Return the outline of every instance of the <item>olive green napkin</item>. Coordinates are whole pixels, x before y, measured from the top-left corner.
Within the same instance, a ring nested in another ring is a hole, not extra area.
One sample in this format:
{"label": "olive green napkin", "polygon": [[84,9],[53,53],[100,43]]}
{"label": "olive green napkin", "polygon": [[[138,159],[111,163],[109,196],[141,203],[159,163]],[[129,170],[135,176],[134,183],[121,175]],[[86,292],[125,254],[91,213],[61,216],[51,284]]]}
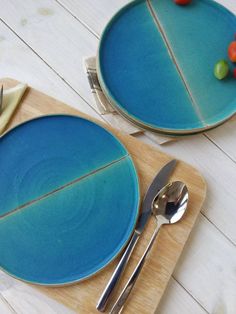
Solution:
{"label": "olive green napkin", "polygon": [[0,135],[5,131],[6,127],[15,111],[21,99],[27,88],[27,84],[19,83],[18,85],[12,88],[3,91],[3,102],[2,111],[0,115]]}

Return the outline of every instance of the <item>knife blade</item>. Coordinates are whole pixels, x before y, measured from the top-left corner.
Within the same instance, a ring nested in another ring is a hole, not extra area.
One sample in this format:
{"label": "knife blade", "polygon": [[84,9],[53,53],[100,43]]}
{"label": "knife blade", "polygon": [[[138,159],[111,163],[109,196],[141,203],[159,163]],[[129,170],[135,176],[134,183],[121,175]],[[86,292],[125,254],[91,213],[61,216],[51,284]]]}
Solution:
{"label": "knife blade", "polygon": [[164,166],[156,176],[149,187],[143,200],[141,209],[140,213],[135,229],[135,231],[141,234],[151,214],[152,210],[151,206],[154,198],[158,192],[160,190],[165,186],[176,165],[177,160],[172,160]]}
{"label": "knife blade", "polygon": [[144,229],[146,224],[150,217],[152,212],[152,203],[154,198],[160,189],[161,189],[167,184],[168,180],[174,169],[176,165],[177,161],[176,160],[172,160],[168,163],[159,171],[149,187],[143,200],[138,220],[132,237],[119,263],[113,273],[99,300],[96,308],[101,312],[104,312],[112,294],[129,260],[135,246],[138,240]]}

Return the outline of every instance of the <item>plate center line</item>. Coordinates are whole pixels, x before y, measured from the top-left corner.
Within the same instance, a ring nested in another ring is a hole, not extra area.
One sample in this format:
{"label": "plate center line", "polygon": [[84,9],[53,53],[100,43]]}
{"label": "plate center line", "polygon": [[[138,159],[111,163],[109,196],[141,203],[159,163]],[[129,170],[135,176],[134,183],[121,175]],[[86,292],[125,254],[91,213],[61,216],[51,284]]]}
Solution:
{"label": "plate center line", "polygon": [[147,6],[152,17],[165,43],[170,56],[173,61],[180,76],[182,80],[187,92],[189,96],[193,107],[197,115],[202,123],[206,126],[204,119],[197,103],[193,96],[190,88],[185,77],[184,76],[183,72],[180,67],[178,63],[170,43],[164,31],[164,29],[159,20],[156,12],[152,5],[151,0],[146,0]]}
{"label": "plate center line", "polygon": [[24,204],[1,215],[0,214],[0,219],[2,219],[12,215],[19,211],[24,209],[28,207],[53,195],[71,186],[76,184],[81,181],[97,173],[102,171],[123,160],[131,156],[127,153],[126,155],[109,163],[98,168],[84,175],[65,184],[43,195]]}

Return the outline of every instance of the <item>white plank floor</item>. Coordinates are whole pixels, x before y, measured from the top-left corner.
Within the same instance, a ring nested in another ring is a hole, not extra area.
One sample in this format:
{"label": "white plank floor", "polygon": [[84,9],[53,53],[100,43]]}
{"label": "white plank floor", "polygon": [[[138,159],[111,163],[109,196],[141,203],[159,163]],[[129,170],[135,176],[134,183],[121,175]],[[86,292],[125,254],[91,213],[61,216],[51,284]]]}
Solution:
{"label": "white plank floor", "polygon": [[[200,135],[192,137],[158,148],[192,164],[200,170],[204,175],[208,184],[208,196],[201,215],[174,273],[166,292],[157,311],[158,314],[200,314],[207,313],[218,314],[222,313],[236,314],[236,213],[235,209],[236,201],[236,119],[216,129],[211,131],[206,135]],[[83,69],[82,59],[86,56],[91,56],[96,54],[99,37],[103,28],[109,19],[128,0],[102,0],[98,1],[90,0],[0,0],[0,77],[11,77],[25,82],[91,115],[101,119],[97,113]],[[73,313],[69,309],[48,298],[29,286],[14,279],[0,272],[0,314],[17,313],[25,314],[44,313],[49,314],[54,313],[65,314]],[[235,13],[236,5],[235,0],[217,0]],[[141,137],[146,142],[151,142],[147,138]]]}

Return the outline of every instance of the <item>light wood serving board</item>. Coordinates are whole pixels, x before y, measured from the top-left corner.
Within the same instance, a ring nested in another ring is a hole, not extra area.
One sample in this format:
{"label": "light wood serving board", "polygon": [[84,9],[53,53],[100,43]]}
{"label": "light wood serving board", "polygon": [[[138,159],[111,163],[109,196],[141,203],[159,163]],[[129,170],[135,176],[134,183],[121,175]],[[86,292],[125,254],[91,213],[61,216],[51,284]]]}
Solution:
{"label": "light wood serving board", "polygon": [[[188,186],[190,193],[189,209],[184,219],[175,225],[171,226],[164,226],[162,229],[132,293],[124,309],[124,313],[135,313],[150,314],[155,312],[169,280],[191,231],[197,218],[206,195],[206,188],[205,181],[196,169],[183,162],[179,161],[171,179],[184,181]],[[118,261],[116,260],[95,276],[87,280],[72,286],[68,286],[57,288],[38,287],[41,291],[69,307],[78,313],[97,313],[96,306],[97,301]],[[160,152],[151,146],[147,145],[132,137],[116,130],[109,126],[104,126],[113,132],[124,144],[132,156],[138,172],[140,180],[141,190],[142,196],[157,172],[166,163],[172,159],[172,157]],[[24,96],[22,101],[9,124],[8,129],[22,122],[38,116],[56,113],[65,113],[89,117],[74,109],[32,88],[28,88],[28,90]],[[138,260],[142,255],[155,227],[155,222],[153,217],[148,224],[133,254],[127,270],[124,275],[116,295],[118,295],[134,268]],[[4,79],[0,81],[4,84],[4,89],[15,86],[18,82],[11,79]]]}

